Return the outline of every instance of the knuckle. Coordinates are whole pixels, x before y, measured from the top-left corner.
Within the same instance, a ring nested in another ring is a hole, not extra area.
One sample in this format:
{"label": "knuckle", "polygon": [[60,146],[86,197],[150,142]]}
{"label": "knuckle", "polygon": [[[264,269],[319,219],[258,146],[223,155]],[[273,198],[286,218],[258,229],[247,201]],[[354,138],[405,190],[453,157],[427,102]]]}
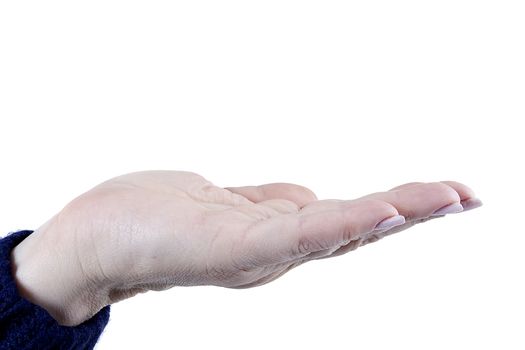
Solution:
{"label": "knuckle", "polygon": [[329,248],[329,245],[324,243],[320,241],[305,237],[301,237],[292,252],[292,256],[294,259],[298,258],[303,257],[312,253],[324,250]]}
{"label": "knuckle", "polygon": [[301,238],[300,238],[296,248],[296,252],[292,252],[294,256],[300,256],[305,255],[311,252],[312,246],[312,244],[310,240],[304,237],[303,237]]}

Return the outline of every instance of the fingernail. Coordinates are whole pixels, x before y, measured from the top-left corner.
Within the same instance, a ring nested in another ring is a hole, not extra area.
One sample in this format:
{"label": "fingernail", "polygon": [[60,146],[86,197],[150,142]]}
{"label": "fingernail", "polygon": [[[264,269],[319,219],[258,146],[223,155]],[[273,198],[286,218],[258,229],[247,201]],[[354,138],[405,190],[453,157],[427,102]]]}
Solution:
{"label": "fingernail", "polygon": [[482,201],[480,199],[476,198],[472,198],[460,202],[463,207],[463,211],[466,211],[474,209],[479,207],[483,205]]}
{"label": "fingernail", "polygon": [[405,217],[401,215],[397,215],[392,217],[385,219],[379,223],[378,223],[374,229],[375,230],[382,230],[389,229],[393,227],[401,225],[405,223]]}
{"label": "fingernail", "polygon": [[463,211],[463,206],[459,203],[453,203],[440,208],[430,215],[433,216],[438,216],[442,215],[458,213]]}

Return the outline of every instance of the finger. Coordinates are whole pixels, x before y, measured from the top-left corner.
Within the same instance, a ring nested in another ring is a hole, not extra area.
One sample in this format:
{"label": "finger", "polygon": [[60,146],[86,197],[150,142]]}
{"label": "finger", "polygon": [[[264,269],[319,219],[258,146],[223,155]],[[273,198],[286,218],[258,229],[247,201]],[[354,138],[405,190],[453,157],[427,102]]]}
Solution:
{"label": "finger", "polygon": [[274,199],[286,199],[296,203],[300,208],[311,202],[317,200],[316,195],[309,189],[303,186],[289,183],[272,183],[256,186],[230,187],[224,188],[232,192],[239,194],[256,203],[263,201]]}
{"label": "finger", "polygon": [[301,211],[294,214],[282,215],[261,221],[251,227],[245,236],[242,247],[236,256],[240,256],[241,261],[248,266],[261,266],[295,260],[313,252],[340,246],[359,236],[370,232],[384,220],[397,216],[398,212],[391,204],[382,201],[370,199],[371,200],[328,202],[317,206],[318,210],[312,211]]}
{"label": "finger", "polygon": [[[417,224],[443,217],[444,215],[433,215],[428,217],[418,218],[411,220],[407,220],[404,224],[382,231],[378,231],[374,232],[367,237],[363,237],[362,241],[358,243],[361,246],[374,242],[384,237],[407,229]],[[464,184],[454,181],[443,181],[441,182],[453,188],[458,194],[460,198],[460,203],[465,211],[471,210],[479,207],[483,205],[482,201],[476,197],[474,191]],[[399,188],[405,188],[412,187],[411,185],[407,186],[404,185]],[[334,255],[339,252],[338,250]]]}
{"label": "finger", "polygon": [[[407,229],[417,224],[438,218],[443,217],[443,215],[438,215],[409,219],[403,224],[384,230],[377,230],[352,241],[345,245],[333,251],[326,251],[326,253],[316,253],[309,256],[316,259],[320,259],[342,255],[367,244],[375,242],[384,237]],[[463,184],[453,181],[443,181],[443,183],[454,189],[458,194],[460,198],[461,204],[465,210],[470,210],[482,205],[481,201],[475,197],[473,190]],[[395,187],[389,191],[405,190],[425,184],[420,182],[412,182]]]}
{"label": "finger", "polygon": [[444,213],[449,213],[462,211],[459,194],[453,188],[446,184],[438,182],[432,183],[417,184],[396,190],[371,194],[361,198],[365,198],[381,200],[389,203],[396,207],[400,215],[403,215],[407,221],[415,220],[435,214],[440,215]]}
{"label": "finger", "polygon": [[[459,195],[462,200],[473,198],[477,198],[473,190],[467,186],[461,183],[454,181],[439,181],[442,183],[446,184],[454,189]],[[423,182],[411,182],[393,188],[388,191],[392,191],[404,189],[424,184]]]}
{"label": "finger", "polygon": [[393,191],[397,190],[411,187],[415,185],[419,185],[424,183],[422,182],[409,182],[411,183],[406,183],[402,185],[400,185],[390,189],[389,191]]}
{"label": "finger", "polygon": [[[440,181],[443,183],[453,188],[457,192],[460,197],[460,202],[463,207],[464,211],[471,210],[481,206],[482,205],[482,201],[476,197],[475,192],[469,187],[459,182],[453,181]],[[421,185],[423,182],[413,182],[405,184],[392,188],[390,191],[405,189],[417,185]]]}
{"label": "finger", "polygon": [[[361,246],[374,242],[387,236],[407,229],[418,224],[442,217],[446,214],[440,215],[433,215],[426,217],[407,220],[404,224],[385,230],[376,231],[364,237],[354,245]],[[470,210],[478,207],[482,205],[482,201],[475,197],[474,191],[467,186],[458,182],[452,181],[442,181],[441,183],[448,185],[454,189],[458,194],[460,198],[460,202],[464,211]],[[342,247],[332,254],[335,256],[346,252],[346,247]],[[405,189],[421,183],[413,183],[404,185],[397,187],[400,189]]]}
{"label": "finger", "polygon": [[461,203],[465,211],[474,209],[479,207],[483,204],[481,200],[477,198],[473,190],[469,187],[461,183],[454,181],[441,181],[454,189],[458,193],[460,197]]}
{"label": "finger", "polygon": [[374,232],[361,238],[359,246],[363,246],[367,244],[375,242],[387,236],[407,229],[420,223],[423,223],[432,220],[440,218],[444,216],[429,216],[431,217],[422,218],[415,220],[409,221],[402,225],[398,226],[386,231],[380,231]]}
{"label": "finger", "polygon": [[342,246],[339,248],[332,251],[327,251],[326,254],[311,255],[312,258],[317,259],[321,259],[334,257],[342,255],[354,250],[367,244],[375,242],[385,237],[405,230],[417,224],[442,217],[443,216],[432,216],[428,217],[415,220],[407,221],[403,225],[398,225],[386,230],[375,230],[356,239],[351,241],[347,244]]}

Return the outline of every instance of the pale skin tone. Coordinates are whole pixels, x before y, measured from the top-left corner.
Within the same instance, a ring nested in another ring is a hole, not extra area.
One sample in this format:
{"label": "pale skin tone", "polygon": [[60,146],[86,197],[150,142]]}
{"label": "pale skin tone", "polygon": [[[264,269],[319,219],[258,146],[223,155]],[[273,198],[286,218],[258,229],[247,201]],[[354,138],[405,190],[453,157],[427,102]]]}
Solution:
{"label": "pale skin tone", "polygon": [[[149,290],[163,290],[176,286],[211,285],[232,288],[246,288],[258,286],[274,280],[293,268],[308,261],[341,255],[392,233],[401,231],[414,225],[443,215],[431,216],[436,210],[455,203],[467,211],[481,205],[470,188],[458,182],[410,183],[392,189],[351,200],[319,200],[311,190],[299,185],[284,183],[239,187],[218,187],[198,174],[182,171],[145,171],[124,175],[108,180],[76,198],[16,247],[12,251],[13,273],[21,294],[30,301],[45,308],[60,324],[70,326],[77,325],[88,319],[105,306]],[[398,215],[404,216],[404,222],[396,222],[397,226],[379,230],[373,230],[380,222]]]}

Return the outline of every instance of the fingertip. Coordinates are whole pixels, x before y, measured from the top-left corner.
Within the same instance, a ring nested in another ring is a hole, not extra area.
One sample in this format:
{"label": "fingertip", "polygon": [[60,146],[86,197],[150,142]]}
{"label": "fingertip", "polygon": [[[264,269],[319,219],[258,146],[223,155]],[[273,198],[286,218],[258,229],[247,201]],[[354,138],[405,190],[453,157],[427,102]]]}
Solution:
{"label": "fingertip", "polygon": [[410,183],[406,183],[392,188],[388,191],[394,191],[404,189],[418,185],[420,185],[424,183],[422,182],[408,182]]}
{"label": "fingertip", "polygon": [[463,211],[466,211],[478,208],[482,206],[483,206],[483,202],[478,198],[469,198],[471,199],[464,200],[460,202],[463,207]]}
{"label": "fingertip", "polygon": [[450,214],[454,214],[462,212],[464,208],[460,203],[456,202],[455,202],[442,207],[433,212],[430,216],[440,216]]}
{"label": "fingertip", "polygon": [[464,184],[456,181],[446,180],[448,181],[441,181],[441,183],[448,185],[456,191],[460,197],[461,201],[466,200],[474,198],[476,198],[476,194],[475,193],[471,188]]}
{"label": "fingertip", "polygon": [[386,230],[397,226],[402,225],[406,222],[405,217],[401,215],[396,215],[385,219],[380,222],[375,226],[374,231],[381,230]]}
{"label": "fingertip", "polygon": [[290,183],[272,183],[258,186],[263,194],[264,192],[268,198],[285,198],[293,201],[301,208],[310,203],[317,200],[317,197],[313,191],[306,187],[301,185]]}

